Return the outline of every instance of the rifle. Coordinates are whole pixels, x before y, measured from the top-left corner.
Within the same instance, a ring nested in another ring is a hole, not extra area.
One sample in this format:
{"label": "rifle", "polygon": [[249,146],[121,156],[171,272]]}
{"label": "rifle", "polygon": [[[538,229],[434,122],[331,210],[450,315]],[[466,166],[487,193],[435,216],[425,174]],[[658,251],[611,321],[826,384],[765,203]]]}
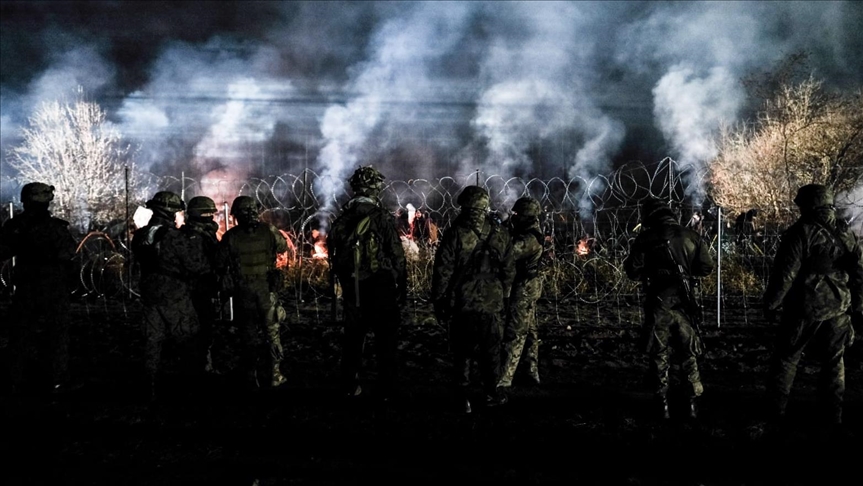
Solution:
{"label": "rifle", "polygon": [[665,248],[668,256],[671,262],[677,269],[676,275],[678,278],[686,296],[686,307],[692,328],[694,328],[702,353],[704,349],[701,326],[703,319],[703,309],[695,294],[695,288],[700,286],[699,281],[691,277],[686,271],[683,266],[677,262],[671,250],[670,241],[666,240]]}

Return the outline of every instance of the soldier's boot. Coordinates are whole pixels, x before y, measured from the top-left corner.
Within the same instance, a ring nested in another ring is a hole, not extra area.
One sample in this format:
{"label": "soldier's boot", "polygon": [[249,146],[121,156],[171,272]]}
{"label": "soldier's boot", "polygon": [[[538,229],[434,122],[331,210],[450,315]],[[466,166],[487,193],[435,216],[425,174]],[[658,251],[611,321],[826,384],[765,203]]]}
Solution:
{"label": "soldier's boot", "polygon": [[538,367],[535,363],[531,363],[531,368],[530,366],[529,374],[532,384],[536,385],[536,386],[540,385],[540,378],[539,374]]}
{"label": "soldier's boot", "polygon": [[697,420],[699,411],[698,406],[698,397],[692,396],[694,397],[690,397],[689,403],[688,414],[688,418],[692,420]]}
{"label": "soldier's boot", "polygon": [[281,372],[279,365],[276,363],[273,367],[271,386],[274,388],[279,387],[287,381]]}
{"label": "soldier's boot", "polygon": [[658,416],[661,420],[669,420],[670,418],[669,406],[667,398],[665,395],[656,395],[655,399]]}
{"label": "soldier's boot", "polygon": [[825,405],[826,419],[829,425],[834,426],[841,426],[843,421],[843,408],[841,403],[829,403]]}
{"label": "soldier's boot", "polygon": [[501,387],[497,387],[495,392],[491,393],[486,396],[486,407],[495,407],[499,406],[504,405],[508,402],[508,397],[505,389]]}
{"label": "soldier's boot", "polygon": [[260,387],[256,371],[254,370],[246,372],[245,377],[244,385],[247,391],[252,391],[256,390]]}
{"label": "soldier's boot", "polygon": [[359,397],[362,393],[362,387],[358,384],[357,384],[352,387],[350,387],[346,390],[345,394],[346,398],[352,398]]}
{"label": "soldier's boot", "polygon": [[771,398],[769,405],[768,416],[768,421],[775,425],[780,426],[784,425],[786,421],[786,411],[788,400],[788,396],[779,396],[775,394]]}

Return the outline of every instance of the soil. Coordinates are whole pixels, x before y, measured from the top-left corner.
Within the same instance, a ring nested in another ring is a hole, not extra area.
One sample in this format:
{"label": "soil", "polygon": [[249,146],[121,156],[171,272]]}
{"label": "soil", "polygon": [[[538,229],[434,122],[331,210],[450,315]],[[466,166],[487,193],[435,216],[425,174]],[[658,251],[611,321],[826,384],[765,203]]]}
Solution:
{"label": "soil", "polygon": [[[490,409],[477,405],[468,416],[452,400],[447,387],[449,358],[445,333],[433,320],[428,304],[413,303],[406,313],[400,344],[400,391],[385,411],[375,405],[373,345],[368,347],[362,394],[350,401],[338,394],[339,328],[325,300],[288,304],[288,321],[283,330],[286,384],[275,390],[244,391],[234,386],[230,378],[232,333],[227,323],[220,327],[214,358],[219,374],[196,383],[178,383],[152,405],[143,394],[142,363],[143,340],[139,328],[140,303],[98,299],[77,301],[71,309],[73,373],[81,388],[64,393],[3,395],[3,484],[110,484],[114,485],[439,484],[448,482],[489,484],[766,485],[840,484],[856,473],[863,435],[863,343],[850,348],[846,355],[847,390],[844,426],[836,429],[820,422],[816,397],[817,363],[804,357],[790,404],[788,423],[781,427],[764,422],[764,379],[775,327],[755,317],[759,312],[746,302],[727,299],[722,327],[705,326],[707,353],[701,360],[705,389],[699,421],[682,420],[678,406],[668,424],[653,418],[651,396],[643,385],[646,360],[637,347],[640,313],[637,301],[623,299],[597,306],[540,302],[542,385],[530,386],[517,376],[508,404]],[[8,327],[0,325],[3,356],[8,345]],[[0,315],[7,316],[9,302],[1,302]],[[708,312],[706,323],[717,320]]]}

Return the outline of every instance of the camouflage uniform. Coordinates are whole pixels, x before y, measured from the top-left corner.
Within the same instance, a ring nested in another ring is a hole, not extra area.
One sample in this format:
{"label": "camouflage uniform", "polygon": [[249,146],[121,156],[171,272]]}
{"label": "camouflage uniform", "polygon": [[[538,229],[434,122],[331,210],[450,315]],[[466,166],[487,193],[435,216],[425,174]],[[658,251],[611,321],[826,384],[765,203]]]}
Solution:
{"label": "camouflage uniform", "polygon": [[821,362],[820,390],[830,421],[841,424],[843,395],[845,388],[844,351],[853,341],[852,316],[858,320],[863,309],[863,264],[861,260],[861,247],[855,234],[837,224],[832,192],[824,186],[814,184],[801,187],[794,201],[800,208],[802,217],[783,234],[764,299],[765,310],[771,320],[781,306],[781,321],[771,365],[769,389],[775,414],[780,417],[784,415],[799,361],[807,345],[812,344],[812,350]]}
{"label": "camouflage uniform", "polygon": [[[431,295],[436,314],[441,321],[448,322],[450,344],[453,355],[453,382],[457,395],[469,413],[468,388],[470,384],[470,363],[472,358],[477,358],[488,405],[499,405],[507,402],[505,391],[499,387],[503,311],[509,299],[515,272],[511,239],[507,231],[487,213],[490,198],[485,190],[477,186],[469,186],[462,191],[457,201],[463,209],[450,229],[446,231],[435,256]],[[475,250],[481,250],[485,244],[493,256],[491,268],[476,268]]]}
{"label": "camouflage uniform", "polygon": [[209,271],[208,262],[200,251],[199,243],[188,237],[176,228],[175,219],[176,212],[183,210],[185,205],[178,195],[167,191],[160,191],[146,204],[153,214],[148,224],[135,232],[131,243],[132,251],[141,271],[140,290],[143,303],[143,322],[146,341],[145,364],[150,382],[150,394],[154,398],[157,375],[162,368],[163,348],[166,343],[172,348],[171,357],[178,361],[180,370],[186,375],[193,375],[203,369],[205,364],[199,343],[199,322],[191,300],[190,288],[195,281]]}
{"label": "camouflage uniform", "polygon": [[[401,318],[401,307],[405,304],[407,277],[404,249],[396,229],[393,216],[383,208],[378,196],[383,186],[384,176],[372,167],[359,167],[349,181],[355,196],[343,206],[342,212],[335,220],[327,237],[328,254],[330,258],[331,270],[341,284],[345,312],[342,357],[342,378],[345,393],[352,396],[360,393],[359,374],[362,367],[363,351],[366,335],[370,330],[374,333],[378,368],[379,384],[376,392],[380,398],[385,399],[392,393],[395,383],[397,367],[397,333]],[[358,289],[354,278],[353,249],[349,248],[348,239],[360,220],[369,215],[369,230],[379,242],[377,254],[378,270],[362,280]]]}
{"label": "camouflage uniform", "polygon": [[219,226],[214,219],[217,209],[214,202],[210,197],[199,196],[191,199],[188,204],[185,214],[185,222],[180,230],[196,244],[199,252],[204,256],[210,270],[191,283],[191,298],[198,317],[200,327],[199,340],[200,352],[205,356],[206,370],[212,370],[213,366],[209,350],[212,343],[215,322],[218,316],[216,305],[220,290],[217,276],[220,270],[224,271],[224,265],[219,262],[218,242],[217,233]]}
{"label": "camouflage uniform", "polygon": [[[68,228],[68,222],[51,216],[48,207],[53,198],[54,187],[41,183],[29,183],[22,188],[21,199],[24,204],[24,212],[4,224],[0,233],[0,261],[16,256],[13,278],[16,287],[11,312],[9,340],[11,380],[14,388],[22,386],[32,370],[39,370],[39,382],[51,381],[56,390],[68,383],[69,342],[68,311],[70,294],[73,288],[74,276],[72,260],[76,252],[76,243]],[[49,363],[51,369],[40,369]]]}
{"label": "camouflage uniform", "polygon": [[516,273],[512,288],[504,337],[503,369],[499,386],[510,387],[523,351],[529,370],[529,375],[535,384],[539,384],[538,357],[539,346],[538,325],[536,314],[537,302],[542,292],[542,280],[539,270],[543,249],[542,242],[543,238],[538,218],[542,211],[539,202],[532,198],[522,198],[517,201],[512,209],[514,213],[510,220],[510,233],[512,240]]}
{"label": "camouflage uniform", "polygon": [[287,251],[287,240],[274,226],[259,220],[259,209],[255,200],[248,196],[240,196],[233,201],[231,212],[239,224],[226,232],[220,243],[223,262],[227,262],[232,288],[235,312],[243,347],[240,358],[240,365],[250,386],[279,386],[285,381],[280,369],[283,353],[280,336],[281,307],[272,282],[273,276],[278,274],[275,265],[277,254]]}
{"label": "camouflage uniform", "polygon": [[681,370],[690,386],[690,415],[693,419],[696,414],[696,399],[704,392],[696,359],[701,353],[699,336],[693,327],[687,305],[688,298],[682,284],[677,265],[681,265],[689,277],[705,277],[713,271],[714,265],[707,248],[697,233],[680,225],[673,211],[659,200],[651,199],[644,203],[642,210],[643,231],[637,236],[624,263],[624,268],[629,278],[644,281],[646,294],[643,342],[649,357],[652,386],[663,417],[668,418],[667,394],[669,387],[670,345],[680,345],[675,351],[682,355]]}

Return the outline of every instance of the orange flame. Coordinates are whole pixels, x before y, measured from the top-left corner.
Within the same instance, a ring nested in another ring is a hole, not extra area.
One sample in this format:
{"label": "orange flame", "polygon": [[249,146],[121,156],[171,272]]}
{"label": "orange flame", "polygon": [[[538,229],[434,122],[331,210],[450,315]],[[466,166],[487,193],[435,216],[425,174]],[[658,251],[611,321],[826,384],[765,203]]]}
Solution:
{"label": "orange flame", "polygon": [[585,237],[578,241],[577,249],[576,250],[576,254],[580,256],[584,256],[588,255],[591,251],[592,241],[593,243],[594,239],[589,237]]}
{"label": "orange flame", "polygon": [[311,233],[313,240],[314,240],[312,258],[317,259],[327,259],[328,255],[326,245],[326,235],[318,230],[314,228]]}

